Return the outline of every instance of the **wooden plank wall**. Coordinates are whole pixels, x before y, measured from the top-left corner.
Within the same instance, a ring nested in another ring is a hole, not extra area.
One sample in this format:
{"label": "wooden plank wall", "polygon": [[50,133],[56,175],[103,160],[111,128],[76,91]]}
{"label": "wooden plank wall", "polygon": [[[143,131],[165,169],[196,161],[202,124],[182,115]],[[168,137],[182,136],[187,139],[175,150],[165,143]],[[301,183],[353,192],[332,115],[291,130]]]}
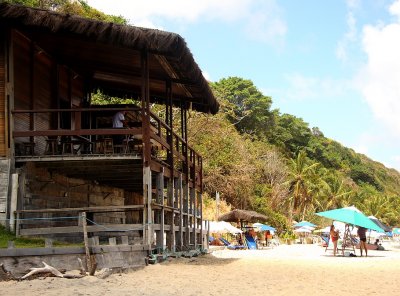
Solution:
{"label": "wooden plank wall", "polygon": [[7,153],[6,144],[6,127],[5,123],[6,113],[5,107],[6,108],[5,85],[6,81],[5,70],[5,58],[6,60],[5,53],[5,34],[3,31],[0,35],[0,157],[5,157]]}
{"label": "wooden plank wall", "polygon": [[[14,54],[15,90],[14,103],[15,109],[20,109],[25,110],[32,109],[49,109],[81,107],[81,103],[85,96],[83,78],[64,66],[57,66],[56,60],[47,53],[33,45],[31,40],[17,31],[13,34]],[[39,130],[57,129],[58,128],[66,129],[75,128],[79,129],[81,125],[81,118],[75,118],[75,114],[68,112],[62,112],[59,127],[57,121],[57,114],[46,113],[26,114],[15,114],[14,119],[14,129],[18,131]],[[35,145],[36,154],[43,154],[45,147],[45,137],[38,137],[34,139]],[[18,138],[14,141],[18,143],[31,141],[29,138]]]}
{"label": "wooden plank wall", "polygon": [[[23,35],[17,34],[12,34],[13,38],[14,71],[15,75],[14,80],[14,109],[30,109],[30,91],[31,87],[30,78],[30,62],[29,64],[30,56],[30,45],[29,41]],[[19,114],[14,116],[14,130],[29,130],[29,126],[30,118],[28,114]],[[16,143],[26,142],[29,141],[29,138],[20,138],[16,139]]]}

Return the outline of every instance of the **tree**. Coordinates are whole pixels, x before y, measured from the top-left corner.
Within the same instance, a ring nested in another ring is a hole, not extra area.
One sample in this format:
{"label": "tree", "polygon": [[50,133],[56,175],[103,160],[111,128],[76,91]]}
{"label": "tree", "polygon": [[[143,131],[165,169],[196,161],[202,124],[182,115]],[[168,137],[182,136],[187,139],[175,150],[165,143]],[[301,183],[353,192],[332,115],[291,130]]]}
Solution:
{"label": "tree", "polygon": [[61,13],[65,13],[79,15],[85,17],[99,20],[108,22],[112,22],[120,24],[128,24],[127,20],[121,16],[108,15],[93,8],[88,5],[85,1],[81,0],[74,1],[68,0],[5,0],[5,2],[14,4],[18,4],[26,6],[39,8],[53,10]]}
{"label": "tree", "polygon": [[346,184],[342,177],[334,171],[328,171],[327,174],[322,176],[321,181],[322,186],[321,187],[320,195],[318,201],[318,211],[324,211],[343,207],[348,204],[348,199],[351,195],[352,190]]}
{"label": "tree", "polygon": [[290,159],[290,164],[289,181],[288,179],[290,193],[289,206],[289,221],[291,221],[293,213],[300,215],[303,220],[308,206],[312,204],[313,200],[314,183],[316,178],[315,169],[319,164],[310,162],[307,158],[304,149],[298,153],[298,154],[296,159]]}
{"label": "tree", "polygon": [[211,86],[217,98],[222,102],[221,106],[222,112],[224,112],[233,125],[234,124],[239,132],[253,135],[264,138],[268,130],[272,126],[274,117],[272,112],[270,110],[272,102],[271,98],[263,95],[254,85],[252,81],[237,77],[222,78],[219,82],[211,83]]}
{"label": "tree", "polygon": [[282,114],[284,115],[275,114],[275,126],[269,134],[268,140],[273,144],[279,147],[283,151],[288,152],[288,157],[295,157],[299,152],[307,147],[311,137],[311,131],[308,126],[308,124],[301,119],[289,114]]}
{"label": "tree", "polygon": [[223,120],[219,120],[217,116],[212,116],[196,113],[190,115],[188,123],[188,140],[196,151],[203,157],[203,165],[205,190],[211,196],[217,191],[221,192],[221,197],[231,204],[235,207],[245,209],[251,205],[251,200],[253,193],[255,180],[253,177],[255,174],[254,157],[248,153],[248,148],[251,143],[249,140],[241,136],[229,122]]}

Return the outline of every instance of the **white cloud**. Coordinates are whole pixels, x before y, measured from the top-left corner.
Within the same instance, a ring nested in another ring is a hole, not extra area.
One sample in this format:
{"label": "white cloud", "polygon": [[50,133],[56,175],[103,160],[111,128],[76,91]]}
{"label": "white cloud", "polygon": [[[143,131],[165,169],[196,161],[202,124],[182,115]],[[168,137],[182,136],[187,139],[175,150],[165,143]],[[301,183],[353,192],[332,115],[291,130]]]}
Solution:
{"label": "white cloud", "polygon": [[150,19],[154,21],[159,18],[182,22],[192,23],[204,18],[208,19],[217,18],[221,18],[227,21],[238,18],[242,10],[246,11],[249,4],[250,0],[222,0],[218,1],[208,0],[199,1],[193,0],[151,0],[143,1],[121,0],[106,1],[102,0],[87,0],[88,4],[106,13],[121,15],[129,19],[131,23],[136,25],[139,23],[146,22]]}
{"label": "white cloud", "polygon": [[254,40],[271,43],[277,42],[281,45],[282,39],[286,33],[286,24],[282,17],[282,13],[278,5],[275,0],[204,0],[200,1],[196,0],[149,0],[145,1],[119,0],[108,1],[102,0],[87,0],[88,4],[108,14],[121,15],[129,20],[131,24],[138,26],[156,28],[161,28],[162,22],[172,22],[183,25],[199,22],[215,21],[225,23],[234,23],[238,22],[245,32]]}
{"label": "white cloud", "polygon": [[280,8],[274,0],[264,1],[260,6],[254,5],[247,13],[245,21],[247,23],[245,27],[246,32],[252,39],[269,43],[273,43],[279,47],[283,46],[283,38],[286,34],[287,30],[287,26],[285,21],[282,16],[282,12]]}
{"label": "white cloud", "polygon": [[350,45],[355,42],[357,38],[357,34],[356,19],[354,15],[353,10],[357,8],[358,6],[358,1],[356,0],[348,0],[347,3],[348,10],[346,23],[347,21],[347,31],[344,35],[340,41],[339,39],[337,46],[336,51],[336,55],[340,61],[347,61],[348,56],[347,52]]}
{"label": "white cloud", "polygon": [[339,97],[345,94],[350,88],[349,82],[344,81],[340,81],[328,78],[314,77],[308,77],[298,73],[294,73],[286,76],[286,80],[288,81],[288,86],[285,94],[282,94],[285,99],[294,100],[319,100],[335,98]]}
{"label": "white cloud", "polygon": [[[358,86],[376,118],[385,124],[389,131],[393,132],[393,136],[400,140],[400,61],[399,57],[400,47],[400,17],[398,22],[376,26],[368,25],[363,28],[363,49],[367,56],[367,62],[361,70],[357,78]],[[400,16],[400,0],[398,0],[390,8],[390,13],[396,13]]]}
{"label": "white cloud", "polygon": [[391,14],[395,16],[400,17],[400,1],[398,1],[394,2],[390,7],[389,10]]}

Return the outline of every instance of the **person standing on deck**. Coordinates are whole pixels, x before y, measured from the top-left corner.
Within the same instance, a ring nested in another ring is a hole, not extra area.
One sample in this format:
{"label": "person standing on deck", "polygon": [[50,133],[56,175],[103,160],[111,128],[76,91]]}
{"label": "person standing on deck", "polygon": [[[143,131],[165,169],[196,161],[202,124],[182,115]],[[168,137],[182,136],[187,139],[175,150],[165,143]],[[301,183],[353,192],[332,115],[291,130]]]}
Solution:
{"label": "person standing on deck", "polygon": [[[120,129],[120,128],[124,128],[127,126],[125,116],[127,112],[128,111],[119,111],[113,116],[112,120],[113,128]],[[113,139],[115,143],[113,144],[122,144],[123,140],[126,137],[123,135],[115,135],[114,134]]]}

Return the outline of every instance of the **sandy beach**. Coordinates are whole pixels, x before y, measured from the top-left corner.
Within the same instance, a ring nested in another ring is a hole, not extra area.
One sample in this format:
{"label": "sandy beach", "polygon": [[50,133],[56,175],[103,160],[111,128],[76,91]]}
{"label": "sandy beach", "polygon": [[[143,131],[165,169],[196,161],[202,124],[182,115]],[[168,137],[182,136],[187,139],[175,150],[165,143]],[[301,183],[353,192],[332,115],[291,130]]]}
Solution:
{"label": "sandy beach", "polygon": [[388,251],[369,251],[369,257],[359,257],[359,249],[356,257],[333,257],[330,249],[325,254],[325,249],[317,245],[282,245],[272,249],[260,250],[216,250],[210,254],[198,257],[188,258],[169,259],[162,263],[151,265],[137,271],[119,274],[114,274],[104,279],[88,276],[81,279],[65,279],[52,277],[21,281],[0,282],[0,295],[55,295],[59,296],[68,295],[248,295],[254,296],[261,295],[394,295],[400,295],[400,287],[398,283],[400,276],[400,249],[395,249]]}

